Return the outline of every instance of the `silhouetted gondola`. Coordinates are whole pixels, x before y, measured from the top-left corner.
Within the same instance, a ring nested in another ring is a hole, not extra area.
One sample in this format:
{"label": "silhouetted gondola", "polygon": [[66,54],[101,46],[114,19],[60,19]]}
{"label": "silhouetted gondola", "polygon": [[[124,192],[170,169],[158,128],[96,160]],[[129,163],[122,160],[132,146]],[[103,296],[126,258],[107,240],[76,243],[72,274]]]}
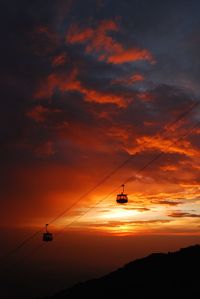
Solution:
{"label": "silhouetted gondola", "polygon": [[124,186],[125,186],[123,183],[122,188],[123,186],[123,191],[119,194],[117,195],[116,202],[122,204],[123,204],[128,202],[128,198],[127,194],[124,193]]}
{"label": "silhouetted gondola", "polygon": [[46,226],[46,231],[43,235],[43,241],[48,242],[53,240],[53,234],[49,232],[47,228],[48,226],[48,224],[46,224],[45,228]]}

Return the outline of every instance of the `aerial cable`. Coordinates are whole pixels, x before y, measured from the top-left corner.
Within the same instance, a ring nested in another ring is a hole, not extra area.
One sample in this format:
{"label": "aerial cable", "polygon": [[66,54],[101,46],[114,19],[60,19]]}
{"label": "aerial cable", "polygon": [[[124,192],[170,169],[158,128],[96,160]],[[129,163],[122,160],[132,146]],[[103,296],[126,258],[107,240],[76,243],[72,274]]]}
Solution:
{"label": "aerial cable", "polygon": [[[112,176],[120,169],[127,164],[127,163],[135,158],[135,156],[131,155],[131,156],[109,173],[100,181],[93,187],[82,195],[73,203],[54,218],[50,221],[49,220],[48,224],[52,224],[53,223],[63,216],[76,205],[84,198],[95,190]],[[17,246],[9,252],[4,256],[0,258],[0,260],[9,257],[9,256],[14,254],[28,243],[43,231],[43,228],[42,228],[33,234],[28,237]],[[184,118],[191,112],[200,104],[199,100],[198,102],[194,102],[192,106],[188,109],[182,113],[174,120],[168,124],[165,128],[169,129],[172,126],[179,121]],[[161,156],[163,155],[163,151],[149,162],[143,168],[139,170],[139,173],[144,170],[149,166]],[[128,182],[130,178],[124,182],[124,184]],[[170,134],[169,133],[168,130],[166,133]],[[104,200],[100,200],[101,203]],[[160,131],[162,132],[162,128]]]}
{"label": "aerial cable", "polygon": [[[101,203],[107,199],[112,195],[115,194],[119,187],[118,187],[114,189],[110,192],[110,193],[98,201],[92,206],[90,207],[80,215],[77,217],[71,222],[64,226],[59,232],[55,233],[55,235],[61,235],[62,232],[75,223],[81,218],[87,214],[90,211],[95,208]],[[161,152],[161,153],[157,155],[150,161],[137,171],[134,176],[130,176],[125,180],[124,180],[123,184],[131,182],[135,179],[135,176],[143,171],[147,168],[162,156],[166,153],[165,152]],[[200,121],[198,121],[189,131],[180,137],[176,140],[172,142],[171,143],[166,149],[170,149],[171,145],[172,146],[181,140],[185,138],[190,136],[193,132],[194,130],[200,126]],[[36,253],[41,247],[42,249],[44,244],[42,243],[34,249],[31,253]],[[42,231],[41,229],[40,233]],[[28,241],[30,239],[29,237]]]}
{"label": "aerial cable", "polygon": [[[118,187],[114,189],[108,194],[104,197],[98,201],[92,206],[90,207],[80,215],[77,217],[71,222],[64,227],[61,231],[65,230],[66,228],[70,226],[76,222],[90,211],[95,208],[101,203],[107,199],[112,195],[116,193],[119,188],[119,185]],[[128,183],[132,182],[136,175],[142,172],[143,171],[160,158],[165,154],[166,154],[165,152],[161,152],[161,153],[157,155],[151,160],[138,170],[134,175],[134,176],[130,176],[122,182],[124,183],[120,186],[122,186]],[[194,130],[200,126],[200,121],[198,121],[189,131],[181,136],[176,140],[170,143],[166,148],[166,150],[170,149],[173,145],[186,138],[193,134]],[[61,233],[59,232],[55,234],[57,235]]]}

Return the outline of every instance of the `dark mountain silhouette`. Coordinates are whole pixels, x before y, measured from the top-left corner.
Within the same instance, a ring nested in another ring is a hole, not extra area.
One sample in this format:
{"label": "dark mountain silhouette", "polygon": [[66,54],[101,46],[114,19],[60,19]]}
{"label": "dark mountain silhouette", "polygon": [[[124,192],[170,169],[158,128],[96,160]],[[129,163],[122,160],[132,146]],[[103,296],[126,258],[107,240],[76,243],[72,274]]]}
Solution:
{"label": "dark mountain silhouette", "polygon": [[100,278],[87,281],[76,285],[48,298],[54,299],[75,298],[116,298],[158,298],[200,298],[200,245],[194,245],[194,246],[183,248],[176,252],[160,253],[155,253],[141,259],[136,260],[127,264],[123,267],[114,272]]}

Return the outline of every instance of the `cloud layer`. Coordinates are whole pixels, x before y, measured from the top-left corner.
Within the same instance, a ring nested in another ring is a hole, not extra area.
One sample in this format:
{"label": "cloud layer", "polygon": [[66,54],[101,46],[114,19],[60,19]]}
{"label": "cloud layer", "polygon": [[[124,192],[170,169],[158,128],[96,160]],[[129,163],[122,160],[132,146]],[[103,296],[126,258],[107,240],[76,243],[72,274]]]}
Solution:
{"label": "cloud layer", "polygon": [[[100,1],[78,1],[51,1],[47,4],[36,0],[30,7],[25,0],[16,5],[12,0],[12,11],[9,4],[4,4],[6,13],[3,19],[6,30],[1,56],[6,58],[2,65],[1,76],[3,85],[1,107],[1,154],[2,166],[0,171],[2,179],[1,198],[2,224],[9,225],[4,211],[12,209],[13,223],[21,219],[27,223],[49,218],[74,202],[77,197],[88,190],[124,161],[132,157],[130,161],[97,190],[83,200],[83,207],[97,202],[117,186],[128,180],[127,191],[136,203],[140,219],[134,216],[127,221],[131,228],[151,224],[149,230],[160,229],[183,231],[192,219],[191,228],[195,231],[200,208],[195,204],[199,199],[199,169],[200,151],[198,122],[200,117],[198,105],[194,106],[199,100],[199,88],[197,80],[200,67],[198,63],[199,48],[198,35],[200,24],[198,13],[200,4],[193,0],[189,8],[186,0],[182,3],[169,1],[161,5],[160,1],[153,1],[151,5],[146,1]],[[102,223],[102,227],[112,228],[113,224]],[[111,198],[115,204],[115,195]],[[115,209],[114,203],[109,209]],[[124,226],[128,225],[125,217]],[[99,214],[107,216],[103,211]]]}

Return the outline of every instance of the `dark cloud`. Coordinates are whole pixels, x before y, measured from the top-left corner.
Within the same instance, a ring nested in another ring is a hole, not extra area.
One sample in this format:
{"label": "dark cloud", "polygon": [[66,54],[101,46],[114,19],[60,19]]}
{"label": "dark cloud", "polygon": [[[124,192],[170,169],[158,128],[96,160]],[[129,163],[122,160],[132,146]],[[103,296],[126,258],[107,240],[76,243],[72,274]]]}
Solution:
{"label": "dark cloud", "polygon": [[176,206],[180,204],[182,204],[182,202],[178,201],[174,201],[164,200],[160,200],[158,201],[152,201],[152,203],[162,205]]}
{"label": "dark cloud", "polygon": [[[95,228],[102,227],[117,227],[115,228],[125,225],[136,226],[152,224],[163,224],[171,222],[173,220],[163,219],[153,219],[151,220],[147,220],[129,221],[117,221],[119,220],[113,221],[109,221],[102,223],[97,223],[93,224]],[[91,223],[88,223],[88,226],[91,226]],[[85,223],[83,224],[87,226],[87,223]],[[119,232],[120,234],[120,231]]]}
{"label": "dark cloud", "polygon": [[194,218],[199,218],[200,216],[199,214],[195,214],[186,212],[176,211],[178,212],[173,212],[168,215],[168,216],[176,218],[183,218],[187,217],[186,218],[188,217],[191,218],[189,217]]}

